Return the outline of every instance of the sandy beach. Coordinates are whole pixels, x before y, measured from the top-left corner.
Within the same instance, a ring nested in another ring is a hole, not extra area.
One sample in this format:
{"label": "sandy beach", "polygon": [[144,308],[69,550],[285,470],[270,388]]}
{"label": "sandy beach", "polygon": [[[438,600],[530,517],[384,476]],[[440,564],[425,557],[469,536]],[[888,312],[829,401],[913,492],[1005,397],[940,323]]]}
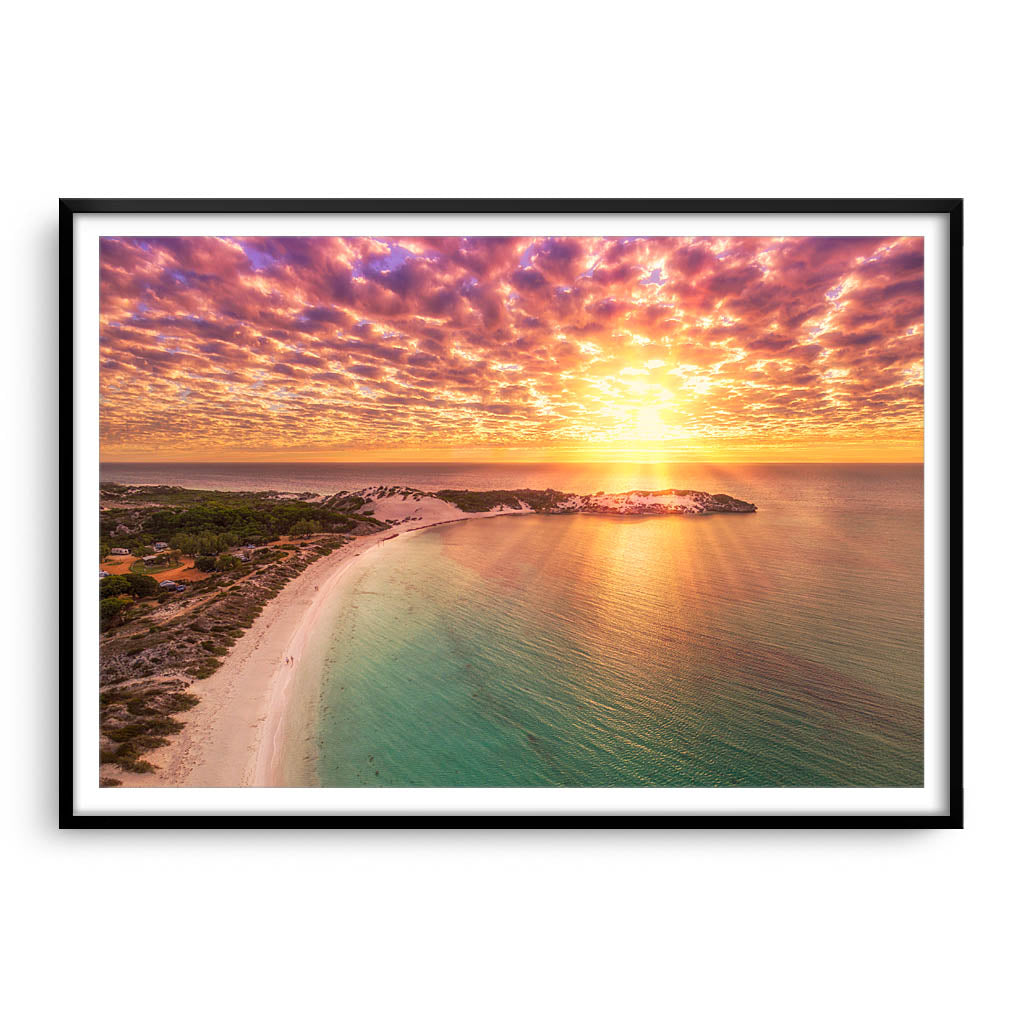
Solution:
{"label": "sandy beach", "polygon": [[309,728],[295,728],[290,719],[296,697],[312,705],[316,693],[299,694],[303,653],[307,652],[323,611],[340,582],[359,557],[404,534],[464,520],[509,515],[529,514],[529,510],[505,509],[471,515],[435,498],[405,501],[397,498],[377,503],[376,514],[385,519],[408,519],[385,531],[353,540],[340,549],[314,563],[266,604],[254,623],[232,648],[219,669],[208,678],[194,681],[189,689],[201,702],[180,716],[185,728],[168,745],[146,755],[156,768],[155,773],[125,778],[124,785],[144,787],[267,787],[302,784],[313,776],[294,767],[310,761],[313,753],[308,747]]}

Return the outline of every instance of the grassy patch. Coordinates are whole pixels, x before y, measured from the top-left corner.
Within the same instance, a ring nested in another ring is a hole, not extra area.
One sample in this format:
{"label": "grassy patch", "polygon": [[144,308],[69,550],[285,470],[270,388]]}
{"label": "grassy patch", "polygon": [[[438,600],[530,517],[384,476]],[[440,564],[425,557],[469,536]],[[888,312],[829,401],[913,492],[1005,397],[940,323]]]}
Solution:
{"label": "grassy patch", "polygon": [[185,563],[181,561],[176,561],[172,563],[164,564],[158,564],[154,563],[148,564],[140,559],[132,564],[130,572],[145,575],[152,575],[181,568]]}

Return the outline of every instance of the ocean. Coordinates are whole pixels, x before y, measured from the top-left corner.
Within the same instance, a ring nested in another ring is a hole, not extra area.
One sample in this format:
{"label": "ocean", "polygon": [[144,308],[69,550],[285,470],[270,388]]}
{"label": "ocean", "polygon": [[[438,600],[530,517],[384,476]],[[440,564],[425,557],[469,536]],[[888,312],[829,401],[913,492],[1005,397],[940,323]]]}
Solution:
{"label": "ocean", "polygon": [[350,570],[324,624],[316,737],[316,774],[324,786],[584,786],[903,787],[923,784],[923,469],[917,465],[352,465],[168,466],[104,466],[102,479],[238,489],[310,490],[325,493],[377,483],[403,483],[427,489],[529,487],[585,492],[676,486],[724,492],[759,505],[757,514],[697,517],[533,516],[472,521],[409,534]]}

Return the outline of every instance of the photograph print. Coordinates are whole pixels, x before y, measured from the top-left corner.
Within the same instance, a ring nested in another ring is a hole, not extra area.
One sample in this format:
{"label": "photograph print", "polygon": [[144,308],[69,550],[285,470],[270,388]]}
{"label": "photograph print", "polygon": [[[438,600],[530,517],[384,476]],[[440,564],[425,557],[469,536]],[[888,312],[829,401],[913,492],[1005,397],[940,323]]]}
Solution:
{"label": "photograph print", "polygon": [[502,808],[502,790],[542,802],[553,790],[615,794],[617,813],[648,790],[690,794],[705,811],[732,791],[865,791],[916,791],[925,785],[925,243],[922,234],[859,234],[854,219],[847,234],[103,234],[98,237],[98,469],[94,506],[98,679],[76,679],[76,700],[87,685],[94,710],[93,778],[112,813],[172,790],[348,793],[362,811],[403,807],[426,791],[470,791]]}

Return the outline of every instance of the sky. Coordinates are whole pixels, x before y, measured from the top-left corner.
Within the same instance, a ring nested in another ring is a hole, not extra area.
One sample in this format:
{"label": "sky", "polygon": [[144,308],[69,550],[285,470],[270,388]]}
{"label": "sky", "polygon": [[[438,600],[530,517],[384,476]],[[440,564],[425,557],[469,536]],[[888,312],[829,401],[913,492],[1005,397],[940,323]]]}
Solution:
{"label": "sky", "polygon": [[923,239],[915,237],[628,237],[196,237],[103,238],[100,242],[100,457],[106,461],[641,461],[761,462],[920,461],[923,451]]}

